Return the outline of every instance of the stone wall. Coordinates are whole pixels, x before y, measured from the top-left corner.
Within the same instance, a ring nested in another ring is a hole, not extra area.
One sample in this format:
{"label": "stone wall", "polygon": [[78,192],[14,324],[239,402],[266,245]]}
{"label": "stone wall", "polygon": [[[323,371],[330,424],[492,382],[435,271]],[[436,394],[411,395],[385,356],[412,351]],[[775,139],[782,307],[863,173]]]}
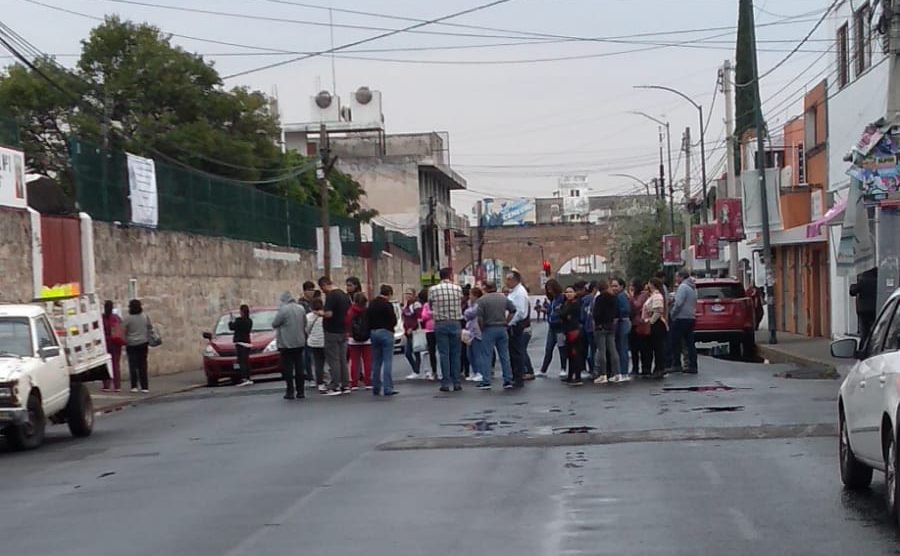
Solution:
{"label": "stone wall", "polygon": [[[275,306],[282,291],[289,290],[297,295],[304,280],[317,280],[321,272],[315,269],[315,252],[269,246],[220,238],[133,228],[122,228],[103,223],[94,223],[94,238],[98,294],[103,299],[111,299],[124,308],[128,301],[130,280],[136,280],[137,295],[143,302],[148,314],[161,331],[165,345],[151,351],[151,374],[164,374],[201,368],[202,333],[211,328],[219,315],[244,303],[254,306]],[[331,273],[335,282],[341,284],[347,276],[354,275],[367,282],[366,266],[375,268],[374,283],[391,283],[397,291],[402,291],[401,273],[406,281],[418,279],[418,265],[399,257],[382,257],[373,265],[360,258],[344,257],[343,268]]]}
{"label": "stone wall", "polygon": [[30,302],[34,296],[32,274],[32,246],[30,214],[24,210],[0,207],[0,301],[10,303],[19,303]]}

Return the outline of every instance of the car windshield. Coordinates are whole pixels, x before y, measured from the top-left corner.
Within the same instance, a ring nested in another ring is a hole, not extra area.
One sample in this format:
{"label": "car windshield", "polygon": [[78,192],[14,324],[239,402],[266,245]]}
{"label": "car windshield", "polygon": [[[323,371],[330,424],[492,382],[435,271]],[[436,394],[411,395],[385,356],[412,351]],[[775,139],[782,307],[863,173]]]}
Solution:
{"label": "car windshield", "polygon": [[745,297],[743,289],[739,284],[711,284],[698,286],[698,299],[705,300],[736,299]]}
{"label": "car windshield", "polygon": [[29,320],[26,318],[0,318],[0,357],[11,355],[27,357],[34,356],[33,352]]}
{"label": "car windshield", "polygon": [[[267,310],[255,312],[250,315],[253,322],[253,332],[265,332],[273,330],[272,323],[277,313],[275,310]],[[215,336],[230,335],[232,332],[229,328],[229,323],[233,319],[229,313],[220,317],[215,329]]]}

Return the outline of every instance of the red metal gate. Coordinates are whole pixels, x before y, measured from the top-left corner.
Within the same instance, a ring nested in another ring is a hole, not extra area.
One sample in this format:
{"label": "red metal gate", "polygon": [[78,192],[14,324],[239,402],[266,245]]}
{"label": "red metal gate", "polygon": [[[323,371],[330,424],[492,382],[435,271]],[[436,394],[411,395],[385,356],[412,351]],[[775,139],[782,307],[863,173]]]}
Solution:
{"label": "red metal gate", "polygon": [[41,215],[41,242],[43,266],[43,280],[42,285],[50,287],[57,285],[76,283],[80,284],[82,280],[80,220],[78,218]]}

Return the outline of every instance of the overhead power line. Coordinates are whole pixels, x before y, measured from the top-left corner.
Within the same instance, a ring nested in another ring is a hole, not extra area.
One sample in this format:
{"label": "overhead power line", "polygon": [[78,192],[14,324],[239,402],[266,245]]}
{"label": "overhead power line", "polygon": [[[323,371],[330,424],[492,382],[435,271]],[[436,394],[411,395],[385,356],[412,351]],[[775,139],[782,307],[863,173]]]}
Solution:
{"label": "overhead power line", "polygon": [[325,50],[291,59],[246,70],[226,76],[223,79],[228,79],[282,66],[304,60],[313,57],[340,51],[348,49],[366,43],[382,39],[439,22],[486,9],[502,4],[510,2],[512,0],[494,0],[488,3],[479,5],[472,8],[452,13],[442,17],[415,24],[402,29],[395,30],[345,44]]}

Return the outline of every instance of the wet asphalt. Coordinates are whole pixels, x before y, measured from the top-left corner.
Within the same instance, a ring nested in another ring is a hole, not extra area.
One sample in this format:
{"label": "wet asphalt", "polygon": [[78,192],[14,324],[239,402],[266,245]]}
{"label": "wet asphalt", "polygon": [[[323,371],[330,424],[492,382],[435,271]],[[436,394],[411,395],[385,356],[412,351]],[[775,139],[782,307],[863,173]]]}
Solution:
{"label": "wet asphalt", "polygon": [[[65,427],[51,427],[47,445],[34,452],[12,453],[0,444],[0,462],[6,478],[0,510],[1,553],[37,555],[411,555],[563,555],[830,554],[879,555],[900,553],[897,532],[885,515],[883,477],[878,473],[868,492],[844,492],[838,476],[834,401],[840,381],[787,379],[775,376],[788,367],[702,358],[698,376],[674,375],[661,382],[640,381],[620,386],[569,388],[553,377],[530,382],[525,390],[441,394],[434,383],[398,381],[399,397],[377,400],[365,391],[330,399],[310,392],[307,401],[284,401],[277,381],[247,387],[206,389],[141,404],[99,418],[92,438],[72,440]],[[531,351],[536,363],[542,344],[543,330],[537,328]],[[407,375],[406,361],[396,357],[395,377]]]}

